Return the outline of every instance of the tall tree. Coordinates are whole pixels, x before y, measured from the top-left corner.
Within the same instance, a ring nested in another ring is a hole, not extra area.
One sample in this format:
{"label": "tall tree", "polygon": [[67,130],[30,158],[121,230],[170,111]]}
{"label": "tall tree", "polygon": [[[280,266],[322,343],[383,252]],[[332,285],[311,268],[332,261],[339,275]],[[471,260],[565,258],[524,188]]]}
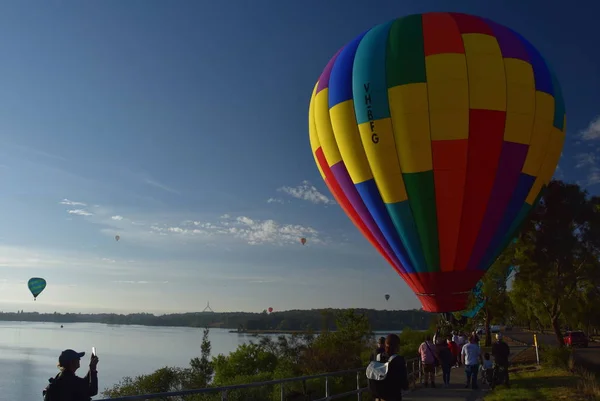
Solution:
{"label": "tall tree", "polygon": [[558,344],[564,345],[560,325],[563,314],[575,307],[572,300],[575,293],[591,283],[597,281],[600,252],[600,216],[598,206],[600,200],[596,197],[590,198],[585,190],[574,184],[567,184],[560,181],[552,181],[547,187],[539,204],[523,227],[515,251],[514,258],[519,267],[514,286],[515,293],[512,297],[515,302],[525,302],[541,323],[548,322],[556,336]]}

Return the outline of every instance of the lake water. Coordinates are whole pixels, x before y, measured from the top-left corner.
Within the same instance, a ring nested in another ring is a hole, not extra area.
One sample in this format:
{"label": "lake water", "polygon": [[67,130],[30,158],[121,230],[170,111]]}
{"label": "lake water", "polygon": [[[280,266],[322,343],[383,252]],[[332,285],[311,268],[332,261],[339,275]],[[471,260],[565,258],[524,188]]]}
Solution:
{"label": "lake water", "polygon": [[[87,352],[78,372],[81,377],[86,373],[92,346],[95,346],[100,360],[98,366],[100,391],[117,383],[125,376],[134,376],[150,373],[163,366],[173,366],[186,367],[192,357],[199,356],[202,337],[202,329],[181,327],[158,327],[127,325],[110,325],[90,323],[75,323],[65,324],[62,330],[59,323],[0,322],[0,391],[2,400],[41,400],[41,391],[48,384],[47,380],[58,372],[56,365],[60,352],[68,348]],[[229,332],[229,329],[211,329],[209,338],[212,346],[212,355],[227,354],[236,349],[238,345],[253,340],[258,340],[256,336]],[[100,395],[94,399],[101,399]]]}
{"label": "lake water", "polygon": [[[202,337],[202,329],[181,327],[156,327],[125,325],[110,325],[90,323],[75,323],[67,324],[61,329],[58,323],[0,322],[0,391],[2,400],[41,400],[41,391],[48,384],[47,380],[58,372],[56,365],[60,352],[68,348],[87,352],[77,373],[82,377],[86,373],[92,346],[95,346],[100,360],[98,364],[100,391],[117,383],[125,376],[134,376],[152,372],[164,366],[187,366],[192,357],[199,356]],[[210,329],[210,337],[213,357],[220,353],[227,354],[241,344],[257,338],[255,336],[233,333],[226,329]],[[98,395],[95,399],[103,398]]]}

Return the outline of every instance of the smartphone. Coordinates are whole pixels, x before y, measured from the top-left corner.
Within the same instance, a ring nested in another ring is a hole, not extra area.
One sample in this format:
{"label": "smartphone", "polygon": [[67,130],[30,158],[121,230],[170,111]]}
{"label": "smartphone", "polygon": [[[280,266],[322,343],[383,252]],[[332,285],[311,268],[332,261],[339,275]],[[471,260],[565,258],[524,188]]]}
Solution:
{"label": "smartphone", "polygon": [[96,356],[97,355],[96,352],[96,348],[94,347],[92,347],[92,356]]}

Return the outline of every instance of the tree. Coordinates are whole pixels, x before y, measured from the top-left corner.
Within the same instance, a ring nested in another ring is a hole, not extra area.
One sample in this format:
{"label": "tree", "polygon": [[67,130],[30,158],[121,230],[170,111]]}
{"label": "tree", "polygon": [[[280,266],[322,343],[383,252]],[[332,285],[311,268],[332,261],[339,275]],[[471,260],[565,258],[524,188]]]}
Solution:
{"label": "tree", "polygon": [[210,359],[211,349],[211,344],[209,338],[209,328],[204,328],[201,346],[201,354],[200,358],[196,357],[190,360],[190,379],[188,385],[189,388],[203,388],[208,386],[212,379],[214,371],[213,364]]}
{"label": "tree", "polygon": [[481,295],[482,299],[485,303],[482,309],[486,329],[485,346],[490,346],[492,342],[491,337],[491,331],[490,327],[492,323],[503,323],[507,316],[509,310],[510,300],[507,293],[507,281],[509,277],[513,263],[513,259],[511,253],[512,243],[508,250],[499,257],[482,278]]}
{"label": "tree", "polygon": [[514,259],[519,268],[513,288],[512,298],[515,303],[524,302],[542,327],[546,322],[551,326],[559,345],[564,345],[560,326],[563,314],[574,307],[573,298],[577,292],[589,285],[597,287],[599,282],[598,278],[600,251],[600,226],[599,199],[595,197],[590,198],[585,190],[574,184],[566,184],[560,181],[552,181],[547,187],[539,204],[532,214],[531,218],[525,223],[515,248]]}

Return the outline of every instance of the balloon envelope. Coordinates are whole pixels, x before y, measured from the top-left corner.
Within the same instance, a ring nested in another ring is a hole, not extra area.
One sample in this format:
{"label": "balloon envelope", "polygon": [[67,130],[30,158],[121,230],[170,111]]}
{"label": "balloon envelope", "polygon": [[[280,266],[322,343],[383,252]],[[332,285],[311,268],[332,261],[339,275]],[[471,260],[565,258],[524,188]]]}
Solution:
{"label": "balloon envelope", "polygon": [[488,19],[458,13],[427,13],[408,16],[379,25],[358,36],[337,52],[325,67],[314,88],[309,109],[309,129],[312,152],[323,179],[338,203],[361,232],[416,293],[425,311],[444,312],[464,310],[471,290],[518,231],[521,224],[539,200],[557,165],[565,137],[565,106],[558,81],[547,63],[533,45],[517,33]]}
{"label": "balloon envelope", "polygon": [[390,296],[391,295],[387,294],[385,296],[386,301],[389,300]]}
{"label": "balloon envelope", "polygon": [[35,277],[28,280],[28,287],[30,291],[34,297],[34,299],[45,289],[46,285],[46,280],[42,278],[39,278]]}
{"label": "balloon envelope", "polygon": [[119,241],[120,240],[120,236],[118,235],[116,235],[115,238],[116,241]]}
{"label": "balloon envelope", "polygon": [[273,310],[273,308],[271,307],[270,308],[269,306],[268,311],[270,314]]}
{"label": "balloon envelope", "polygon": [[307,240],[306,239],[306,238],[301,238],[300,241],[304,246]]}

